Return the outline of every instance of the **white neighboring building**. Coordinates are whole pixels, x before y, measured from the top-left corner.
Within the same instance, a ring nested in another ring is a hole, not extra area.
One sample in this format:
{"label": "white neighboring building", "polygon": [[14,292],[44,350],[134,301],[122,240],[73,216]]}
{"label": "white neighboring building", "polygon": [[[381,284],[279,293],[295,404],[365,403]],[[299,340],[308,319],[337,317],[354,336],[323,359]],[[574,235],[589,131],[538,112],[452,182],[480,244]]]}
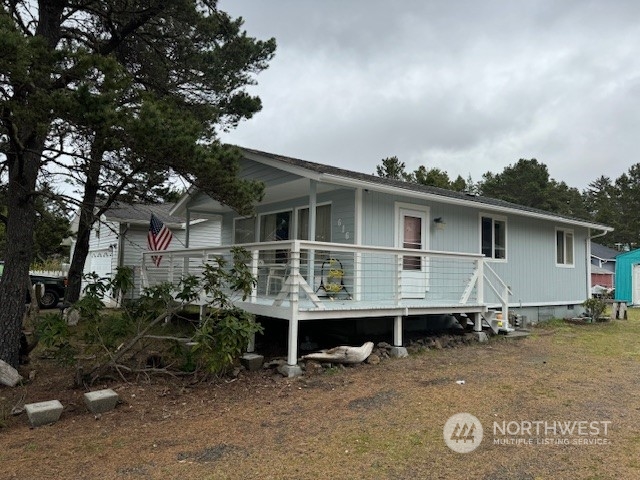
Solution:
{"label": "white neighboring building", "polygon": [[[221,245],[221,217],[217,215],[198,215],[199,218],[190,220],[189,239],[186,238],[186,222],[184,217],[168,214],[175,204],[129,204],[119,203],[113,205],[95,224],[90,237],[89,250],[84,269],[85,274],[95,272],[100,278],[111,278],[115,275],[117,267],[132,267],[135,287],[126,298],[138,298],[141,288],[141,271],[142,253],[149,250],[147,242],[151,214],[155,214],[173,233],[173,238],[169,248],[173,250],[182,248],[215,245]],[[72,223],[72,230],[77,230],[77,216]],[[71,256],[75,247],[75,242],[71,248]]]}

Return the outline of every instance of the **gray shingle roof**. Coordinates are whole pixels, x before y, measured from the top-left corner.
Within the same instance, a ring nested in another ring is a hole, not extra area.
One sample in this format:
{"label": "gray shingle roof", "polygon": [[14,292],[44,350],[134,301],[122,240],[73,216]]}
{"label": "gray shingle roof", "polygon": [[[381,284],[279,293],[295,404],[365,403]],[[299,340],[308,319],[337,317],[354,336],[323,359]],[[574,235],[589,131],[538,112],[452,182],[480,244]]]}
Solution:
{"label": "gray shingle roof", "polygon": [[605,260],[614,260],[616,256],[622,253],[618,251],[609,247],[604,246],[591,241],[591,255],[600,259]]}
{"label": "gray shingle roof", "polygon": [[134,222],[136,223],[149,222],[152,213],[165,223],[175,224],[179,224],[185,221],[184,217],[180,216],[173,216],[169,214],[174,205],[173,203],[161,204],[130,204],[118,202],[113,204],[109,210],[105,214],[107,220],[119,222]]}
{"label": "gray shingle roof", "polygon": [[415,183],[379,177],[374,175],[356,172],[332,166],[279,155],[252,149],[240,147],[244,151],[269,158],[290,165],[302,168],[317,173],[334,175],[377,184],[390,186],[407,190],[475,203],[501,209],[506,208],[537,214],[545,214],[573,221],[597,224],[590,221],[566,215],[559,214],[516,204],[497,199],[448,190],[436,187],[423,185]]}

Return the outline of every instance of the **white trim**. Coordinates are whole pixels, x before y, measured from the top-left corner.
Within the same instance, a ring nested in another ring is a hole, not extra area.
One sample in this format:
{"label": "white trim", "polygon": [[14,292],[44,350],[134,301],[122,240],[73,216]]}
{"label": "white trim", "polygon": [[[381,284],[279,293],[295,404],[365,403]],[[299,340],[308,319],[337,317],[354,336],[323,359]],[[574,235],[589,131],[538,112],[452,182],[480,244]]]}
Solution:
{"label": "white trim", "polygon": [[356,188],[354,202],[355,200],[354,211],[354,228],[355,232],[354,235],[354,245],[361,245],[362,241],[363,212],[363,188]]}
{"label": "white trim", "polygon": [[[449,197],[432,193],[418,191],[397,186],[388,185],[361,179],[352,178],[334,174],[314,172],[302,166],[292,165],[278,159],[278,155],[273,154],[274,158],[270,158],[264,155],[272,155],[265,152],[260,153],[250,152],[240,147],[245,158],[299,176],[334,185],[375,191],[446,204],[462,206],[505,214],[511,214],[526,217],[557,222],[561,221],[570,225],[595,229],[605,234],[615,229],[607,226],[581,220],[559,217],[551,213],[539,212],[531,212],[513,207],[495,206],[461,198]],[[170,214],[174,215],[186,206],[190,197],[199,190],[192,186],[171,210]]]}
{"label": "white trim", "polygon": [[443,196],[431,193],[417,191],[389,185],[380,184],[369,181],[358,179],[351,179],[331,174],[324,174],[321,181],[337,185],[367,189],[380,192],[432,201],[445,204],[458,205],[476,209],[482,209],[486,211],[494,211],[498,214],[514,214],[520,216],[554,221],[556,223],[560,221],[571,225],[591,228],[608,233],[613,231],[613,228],[589,222],[565,218],[556,216],[550,213],[538,212],[531,212],[515,208],[500,206],[493,206],[489,204],[476,202],[457,198]]}
{"label": "white trim", "polygon": [[[559,268],[575,268],[576,261],[575,254],[575,242],[576,244],[575,234],[574,230],[561,227],[555,227],[554,234],[554,249],[555,259],[554,257],[555,266]],[[557,242],[558,232],[563,232],[563,256],[565,263],[558,263],[558,248]],[[566,246],[567,240],[567,233],[571,233],[572,243],[571,247],[572,249],[572,263],[566,263],[567,252]],[[589,268],[587,272],[589,274]]]}
{"label": "white trim", "polygon": [[[260,241],[262,231],[261,233],[260,227],[262,217],[268,215],[275,215],[286,212],[290,212],[292,217],[294,214],[294,207],[287,208],[278,210],[263,212],[256,215],[257,222],[256,227],[256,241]],[[293,218],[290,219],[291,224],[290,225],[290,230],[293,226]],[[291,231],[289,232],[289,237],[291,237]],[[295,238],[295,233],[294,236]]]}
{"label": "white trim", "polygon": [[[423,221],[421,225],[421,238],[422,242],[420,250],[416,252],[429,250],[429,236],[430,206],[412,204],[401,202],[394,202],[394,231],[395,235],[394,246],[397,248],[403,248],[404,242],[403,215],[418,214]],[[399,298],[423,298],[429,289],[429,260],[422,257],[420,260],[420,270],[404,270],[403,262],[404,256],[401,256],[398,261],[401,262],[399,266],[401,279],[401,284],[408,287],[408,291],[402,291]],[[419,282],[414,285],[412,282]]]}
{"label": "white trim", "polygon": [[[492,240],[491,251],[492,253],[490,257],[486,257],[487,261],[494,263],[507,263],[509,255],[508,240],[508,220],[507,216],[480,211],[479,214],[479,253],[482,254],[482,221],[483,217],[492,219]],[[503,222],[505,227],[505,243],[504,247],[505,253],[505,258],[494,258],[495,242],[493,224],[496,221]]]}
{"label": "white trim", "polygon": [[400,210],[406,210],[424,213],[425,215],[425,223],[422,227],[423,231],[423,240],[424,242],[422,250],[429,250],[429,229],[427,228],[430,222],[430,206],[400,202],[394,202],[394,208],[395,213],[394,220],[394,229],[395,235],[394,246],[397,248],[402,248],[402,241],[400,229]]}
{"label": "white trim", "polygon": [[[310,208],[308,204],[307,205],[303,205],[295,207],[293,212],[294,216],[293,227],[294,225],[296,239],[297,239],[299,218],[298,219],[299,211],[301,210]],[[327,205],[331,207],[331,214],[333,215],[333,201],[325,201],[327,202],[317,203],[316,208],[320,207],[327,206]],[[333,224],[330,220],[329,231],[330,240],[324,240],[330,242],[332,241]]]}
{"label": "white trim", "polygon": [[[538,302],[509,302],[509,308],[512,309],[537,307],[568,306],[572,305],[577,306],[583,304],[585,299],[580,300],[560,301]],[[499,307],[502,305],[499,303],[491,303],[486,306],[491,309],[494,308]]]}

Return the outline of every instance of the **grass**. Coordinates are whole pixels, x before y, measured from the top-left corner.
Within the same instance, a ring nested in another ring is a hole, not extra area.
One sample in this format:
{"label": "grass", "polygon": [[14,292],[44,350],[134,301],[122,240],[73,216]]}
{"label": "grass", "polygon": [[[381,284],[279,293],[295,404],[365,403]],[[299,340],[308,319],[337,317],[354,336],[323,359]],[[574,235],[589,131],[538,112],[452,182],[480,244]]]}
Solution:
{"label": "grass", "polygon": [[[60,395],[65,408],[61,421],[50,427],[30,430],[23,419],[9,418],[0,438],[4,472],[8,478],[46,478],[52,471],[60,478],[88,477],[121,478],[125,474],[147,479],[208,478],[312,479],[321,478],[398,479],[429,478],[532,479],[562,478],[593,479],[640,478],[640,401],[637,374],[640,364],[640,310],[631,309],[629,320],[575,326],[557,319],[535,328],[531,336],[520,340],[492,339],[489,343],[420,353],[405,359],[389,359],[376,366],[364,365],[293,380],[275,376],[266,371],[244,374],[235,381],[194,385],[169,378],[166,383],[112,384],[124,403],[97,420],[82,409],[81,391],[60,390],[57,383],[46,384],[50,376],[39,372],[34,383],[28,386],[28,402],[48,393]],[[609,446],[560,445],[511,446],[494,444],[493,422],[524,421],[610,421]],[[445,445],[442,428],[448,416],[465,411],[477,416],[484,428],[484,440],[474,452],[466,454],[455,453]],[[56,451],[56,455],[42,457],[42,451]]]}

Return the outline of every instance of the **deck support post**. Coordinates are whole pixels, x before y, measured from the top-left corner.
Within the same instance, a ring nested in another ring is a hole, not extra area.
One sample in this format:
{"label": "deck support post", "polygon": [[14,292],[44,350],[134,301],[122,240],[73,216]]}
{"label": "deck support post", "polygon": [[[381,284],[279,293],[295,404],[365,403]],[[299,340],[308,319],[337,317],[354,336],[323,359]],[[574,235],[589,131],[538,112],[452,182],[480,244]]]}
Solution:
{"label": "deck support post", "polygon": [[403,317],[399,315],[394,318],[393,339],[393,345],[397,347],[403,346],[403,340],[402,336],[403,330],[403,321],[402,323]]}
{"label": "deck support post", "polygon": [[406,348],[402,346],[403,344],[402,332],[403,328],[403,316],[399,315],[394,318],[394,331],[393,346],[389,353],[391,357],[399,358],[403,358],[409,356]]}
{"label": "deck support post", "polygon": [[287,364],[282,365],[278,368],[278,372],[286,377],[296,377],[302,375],[302,369],[297,363],[298,330],[298,321],[297,314],[294,314],[289,321],[288,338],[288,349]]}
{"label": "deck support post", "polygon": [[298,321],[297,317],[289,320],[288,337],[288,348],[287,365],[297,365],[297,353],[298,331]]}
{"label": "deck support post", "polygon": [[476,332],[481,332],[482,330],[482,325],[481,314],[479,313],[475,313],[473,314],[474,320],[474,326],[473,330]]}

